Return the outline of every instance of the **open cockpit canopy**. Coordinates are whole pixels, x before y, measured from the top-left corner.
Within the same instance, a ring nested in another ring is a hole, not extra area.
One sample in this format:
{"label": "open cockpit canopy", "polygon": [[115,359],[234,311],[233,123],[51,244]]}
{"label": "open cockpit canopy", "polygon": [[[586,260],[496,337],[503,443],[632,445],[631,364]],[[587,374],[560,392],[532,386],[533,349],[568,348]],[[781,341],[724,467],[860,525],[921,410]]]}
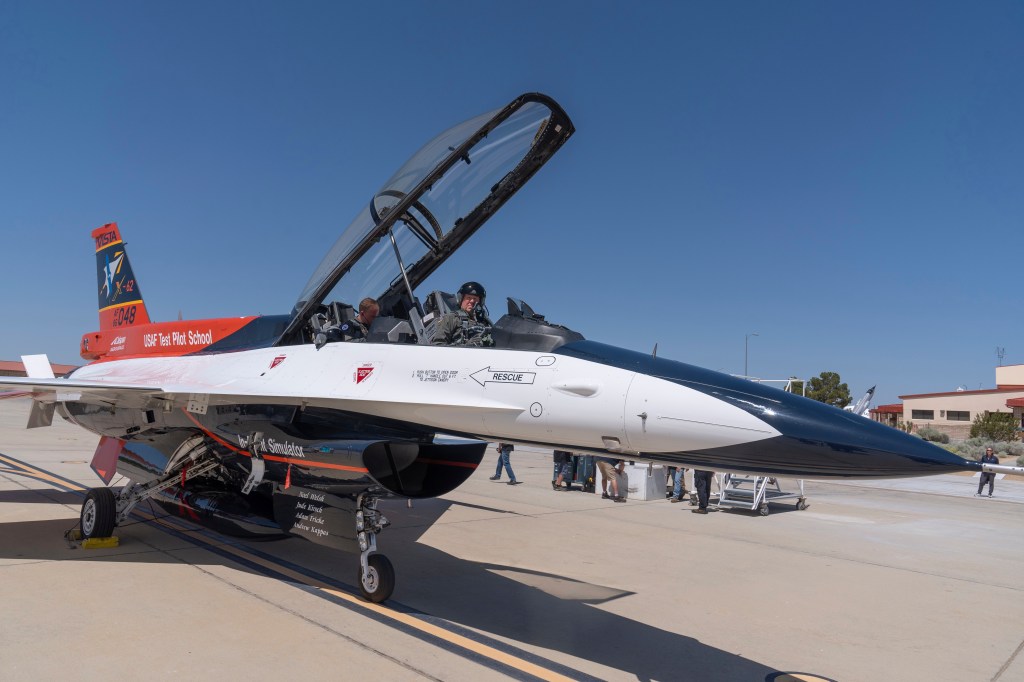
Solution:
{"label": "open cockpit canopy", "polygon": [[543,94],[532,93],[521,95],[502,109],[477,116],[440,134],[420,150],[385,183],[330,249],[307,283],[293,309],[293,317],[282,338],[295,337],[309,318],[329,302],[342,301],[354,306],[367,295],[380,301],[382,314],[406,319],[418,306],[413,291],[514,194],[548,160],[575,131],[570,119],[556,102]]}

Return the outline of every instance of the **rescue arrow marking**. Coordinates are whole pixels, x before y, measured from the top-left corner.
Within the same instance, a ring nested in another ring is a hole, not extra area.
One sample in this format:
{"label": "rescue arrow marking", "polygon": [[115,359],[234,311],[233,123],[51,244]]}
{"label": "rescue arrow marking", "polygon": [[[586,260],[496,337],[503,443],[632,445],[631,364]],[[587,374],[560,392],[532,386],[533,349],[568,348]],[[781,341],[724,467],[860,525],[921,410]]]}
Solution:
{"label": "rescue arrow marking", "polygon": [[470,375],[476,382],[483,386],[487,383],[526,384],[533,384],[536,374],[535,372],[528,372],[512,370],[493,370],[489,367],[476,371]]}

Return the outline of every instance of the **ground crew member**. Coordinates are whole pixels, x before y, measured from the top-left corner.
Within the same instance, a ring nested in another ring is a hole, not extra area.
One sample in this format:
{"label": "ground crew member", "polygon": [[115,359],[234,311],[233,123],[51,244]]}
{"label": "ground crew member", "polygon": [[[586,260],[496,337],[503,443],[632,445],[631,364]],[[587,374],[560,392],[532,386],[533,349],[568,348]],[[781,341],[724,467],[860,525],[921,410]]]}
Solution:
{"label": "ground crew member", "polygon": [[[994,488],[995,474],[990,472],[982,472],[981,475],[976,496],[982,496],[982,491],[987,482],[989,488],[988,493],[988,497],[992,497]],[[985,453],[981,459],[982,464],[999,464],[999,458],[995,455],[992,447],[988,447]]]}
{"label": "ground crew member", "polygon": [[698,496],[698,508],[691,511],[694,513],[707,514],[710,495],[711,479],[714,475],[712,471],[694,469],[694,483]]}

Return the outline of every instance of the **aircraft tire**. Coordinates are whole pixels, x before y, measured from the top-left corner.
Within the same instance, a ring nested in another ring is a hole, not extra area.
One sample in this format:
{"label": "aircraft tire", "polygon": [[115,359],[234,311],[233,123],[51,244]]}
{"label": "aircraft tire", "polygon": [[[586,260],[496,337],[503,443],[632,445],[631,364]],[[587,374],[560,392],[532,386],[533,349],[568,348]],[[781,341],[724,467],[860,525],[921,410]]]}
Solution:
{"label": "aircraft tire", "polygon": [[363,580],[362,571],[360,567],[357,578],[360,589],[364,597],[369,601],[376,603],[380,603],[391,597],[395,584],[395,574],[392,564],[386,556],[379,554],[372,554],[367,559],[369,567],[367,581]]}
{"label": "aircraft tire", "polygon": [[80,526],[83,539],[111,537],[116,523],[116,499],[113,492],[108,488],[94,488],[89,490],[82,506],[80,517]]}

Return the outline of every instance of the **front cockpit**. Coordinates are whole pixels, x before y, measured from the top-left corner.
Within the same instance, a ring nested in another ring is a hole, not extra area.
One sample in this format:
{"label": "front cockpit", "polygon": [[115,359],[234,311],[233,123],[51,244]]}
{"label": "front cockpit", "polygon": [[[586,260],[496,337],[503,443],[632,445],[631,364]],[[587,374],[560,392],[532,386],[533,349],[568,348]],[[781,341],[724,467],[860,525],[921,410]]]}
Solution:
{"label": "front cockpit", "polygon": [[[421,299],[416,289],[546,163],[574,132],[573,124],[557,102],[544,95],[533,93],[518,97],[502,109],[481,115],[443,132],[415,154],[371,199],[322,260],[303,290],[278,345],[345,341],[344,327],[355,319],[358,303],[368,297],[375,299],[381,312],[367,329],[364,342],[430,344],[433,327],[445,313],[457,307],[454,295],[436,290]],[[510,300],[507,313],[493,326],[495,347],[549,350],[566,342],[583,338],[578,333],[548,322],[522,302]]]}

